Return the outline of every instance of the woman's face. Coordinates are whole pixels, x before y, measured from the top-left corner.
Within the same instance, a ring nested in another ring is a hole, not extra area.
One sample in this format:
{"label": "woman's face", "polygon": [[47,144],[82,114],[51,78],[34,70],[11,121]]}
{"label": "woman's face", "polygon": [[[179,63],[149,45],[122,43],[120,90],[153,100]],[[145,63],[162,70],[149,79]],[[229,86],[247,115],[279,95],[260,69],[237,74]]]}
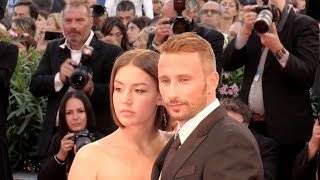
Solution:
{"label": "woman's face", "polygon": [[141,30],[137,25],[133,23],[129,23],[127,32],[129,43],[132,44],[137,40],[139,33]]}
{"label": "woman's face", "polygon": [[160,95],[157,86],[156,82],[146,73],[142,70],[135,66],[130,64],[120,68],[115,75],[114,84],[113,100],[115,113],[121,124],[125,126],[125,127],[142,125],[147,127],[149,123],[149,125],[154,127],[154,121],[158,104],[160,103]]}
{"label": "woman's face", "polygon": [[37,31],[40,32],[44,31],[44,29],[46,25],[46,19],[42,16],[39,14],[37,20],[35,22]]}
{"label": "woman's face", "polygon": [[115,39],[117,43],[121,46],[122,38],[123,40],[123,35],[119,27],[115,26],[111,29],[111,30],[107,36],[109,36]]}
{"label": "woman's face", "polygon": [[83,102],[80,99],[76,98],[71,98],[67,101],[66,106],[66,122],[69,128],[72,132],[76,132],[85,129],[87,125],[87,116]]}
{"label": "woman's face", "polygon": [[60,32],[61,30],[57,28],[55,20],[53,17],[49,17],[46,22],[46,31]]}
{"label": "woman's face", "polygon": [[136,41],[133,44],[133,48],[136,49],[147,49],[147,45],[148,35],[146,32],[142,31],[141,31],[138,36]]}
{"label": "woman's face", "polygon": [[232,19],[236,16],[238,15],[237,5],[235,1],[236,0],[223,0],[220,2],[222,9],[222,14],[223,18],[229,19],[232,18]]}

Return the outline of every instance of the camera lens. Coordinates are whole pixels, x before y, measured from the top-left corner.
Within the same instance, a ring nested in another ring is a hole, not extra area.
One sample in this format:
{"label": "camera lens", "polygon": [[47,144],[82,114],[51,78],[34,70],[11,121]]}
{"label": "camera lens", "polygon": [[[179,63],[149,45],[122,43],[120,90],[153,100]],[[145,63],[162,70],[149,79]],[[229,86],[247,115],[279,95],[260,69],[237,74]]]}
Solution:
{"label": "camera lens", "polygon": [[258,14],[254,24],[254,28],[257,32],[262,34],[268,32],[270,28],[272,23],[273,15],[271,11],[267,9],[264,9]]}
{"label": "camera lens", "polygon": [[77,68],[74,73],[71,74],[70,79],[70,86],[74,88],[75,89],[83,89],[83,87],[87,84],[88,78],[88,72],[83,68]]}

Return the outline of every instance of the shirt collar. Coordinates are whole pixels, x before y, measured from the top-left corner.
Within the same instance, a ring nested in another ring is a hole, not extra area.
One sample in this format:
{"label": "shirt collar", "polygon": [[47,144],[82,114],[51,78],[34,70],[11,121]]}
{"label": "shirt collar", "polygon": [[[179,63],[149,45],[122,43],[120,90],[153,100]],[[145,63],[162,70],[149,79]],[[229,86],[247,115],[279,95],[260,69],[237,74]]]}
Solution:
{"label": "shirt collar", "polygon": [[[93,38],[94,34],[95,33],[91,30],[90,29],[90,34],[85,43],[82,47],[81,50],[85,45],[88,46],[89,46]],[[73,49],[69,46],[69,45],[67,41],[67,39],[65,39],[64,43],[59,46],[60,48],[65,49],[66,47],[71,50]]]}
{"label": "shirt collar", "polygon": [[201,122],[214,110],[219,106],[220,106],[220,103],[218,99],[216,99],[201,111],[194,117],[189,120],[180,128],[180,124],[178,122],[178,131],[181,144],[185,143],[184,142],[188,137]]}

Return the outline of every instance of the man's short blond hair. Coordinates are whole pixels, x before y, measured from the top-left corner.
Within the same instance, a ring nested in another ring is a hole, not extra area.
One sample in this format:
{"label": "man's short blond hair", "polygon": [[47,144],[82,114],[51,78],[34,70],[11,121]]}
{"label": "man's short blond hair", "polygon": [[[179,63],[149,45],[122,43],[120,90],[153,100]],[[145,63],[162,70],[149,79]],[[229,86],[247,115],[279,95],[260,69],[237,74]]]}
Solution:
{"label": "man's short blond hair", "polygon": [[209,74],[216,71],[216,62],[214,53],[212,48],[208,41],[196,34],[191,32],[187,32],[185,33],[179,34],[172,36],[164,43],[160,46],[159,50],[161,54],[164,53],[175,53],[179,54],[188,53],[198,52],[203,68],[204,72]]}

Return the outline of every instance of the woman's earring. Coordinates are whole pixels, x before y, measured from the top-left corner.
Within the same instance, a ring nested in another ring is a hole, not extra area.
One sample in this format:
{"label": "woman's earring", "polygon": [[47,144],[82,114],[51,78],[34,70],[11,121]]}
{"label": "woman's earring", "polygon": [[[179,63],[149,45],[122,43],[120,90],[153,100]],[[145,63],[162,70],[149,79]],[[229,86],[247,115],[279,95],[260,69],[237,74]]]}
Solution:
{"label": "woman's earring", "polygon": [[165,107],[164,106],[160,107],[162,108],[162,113],[164,124],[165,129],[167,126],[168,121],[167,120],[165,111]]}

